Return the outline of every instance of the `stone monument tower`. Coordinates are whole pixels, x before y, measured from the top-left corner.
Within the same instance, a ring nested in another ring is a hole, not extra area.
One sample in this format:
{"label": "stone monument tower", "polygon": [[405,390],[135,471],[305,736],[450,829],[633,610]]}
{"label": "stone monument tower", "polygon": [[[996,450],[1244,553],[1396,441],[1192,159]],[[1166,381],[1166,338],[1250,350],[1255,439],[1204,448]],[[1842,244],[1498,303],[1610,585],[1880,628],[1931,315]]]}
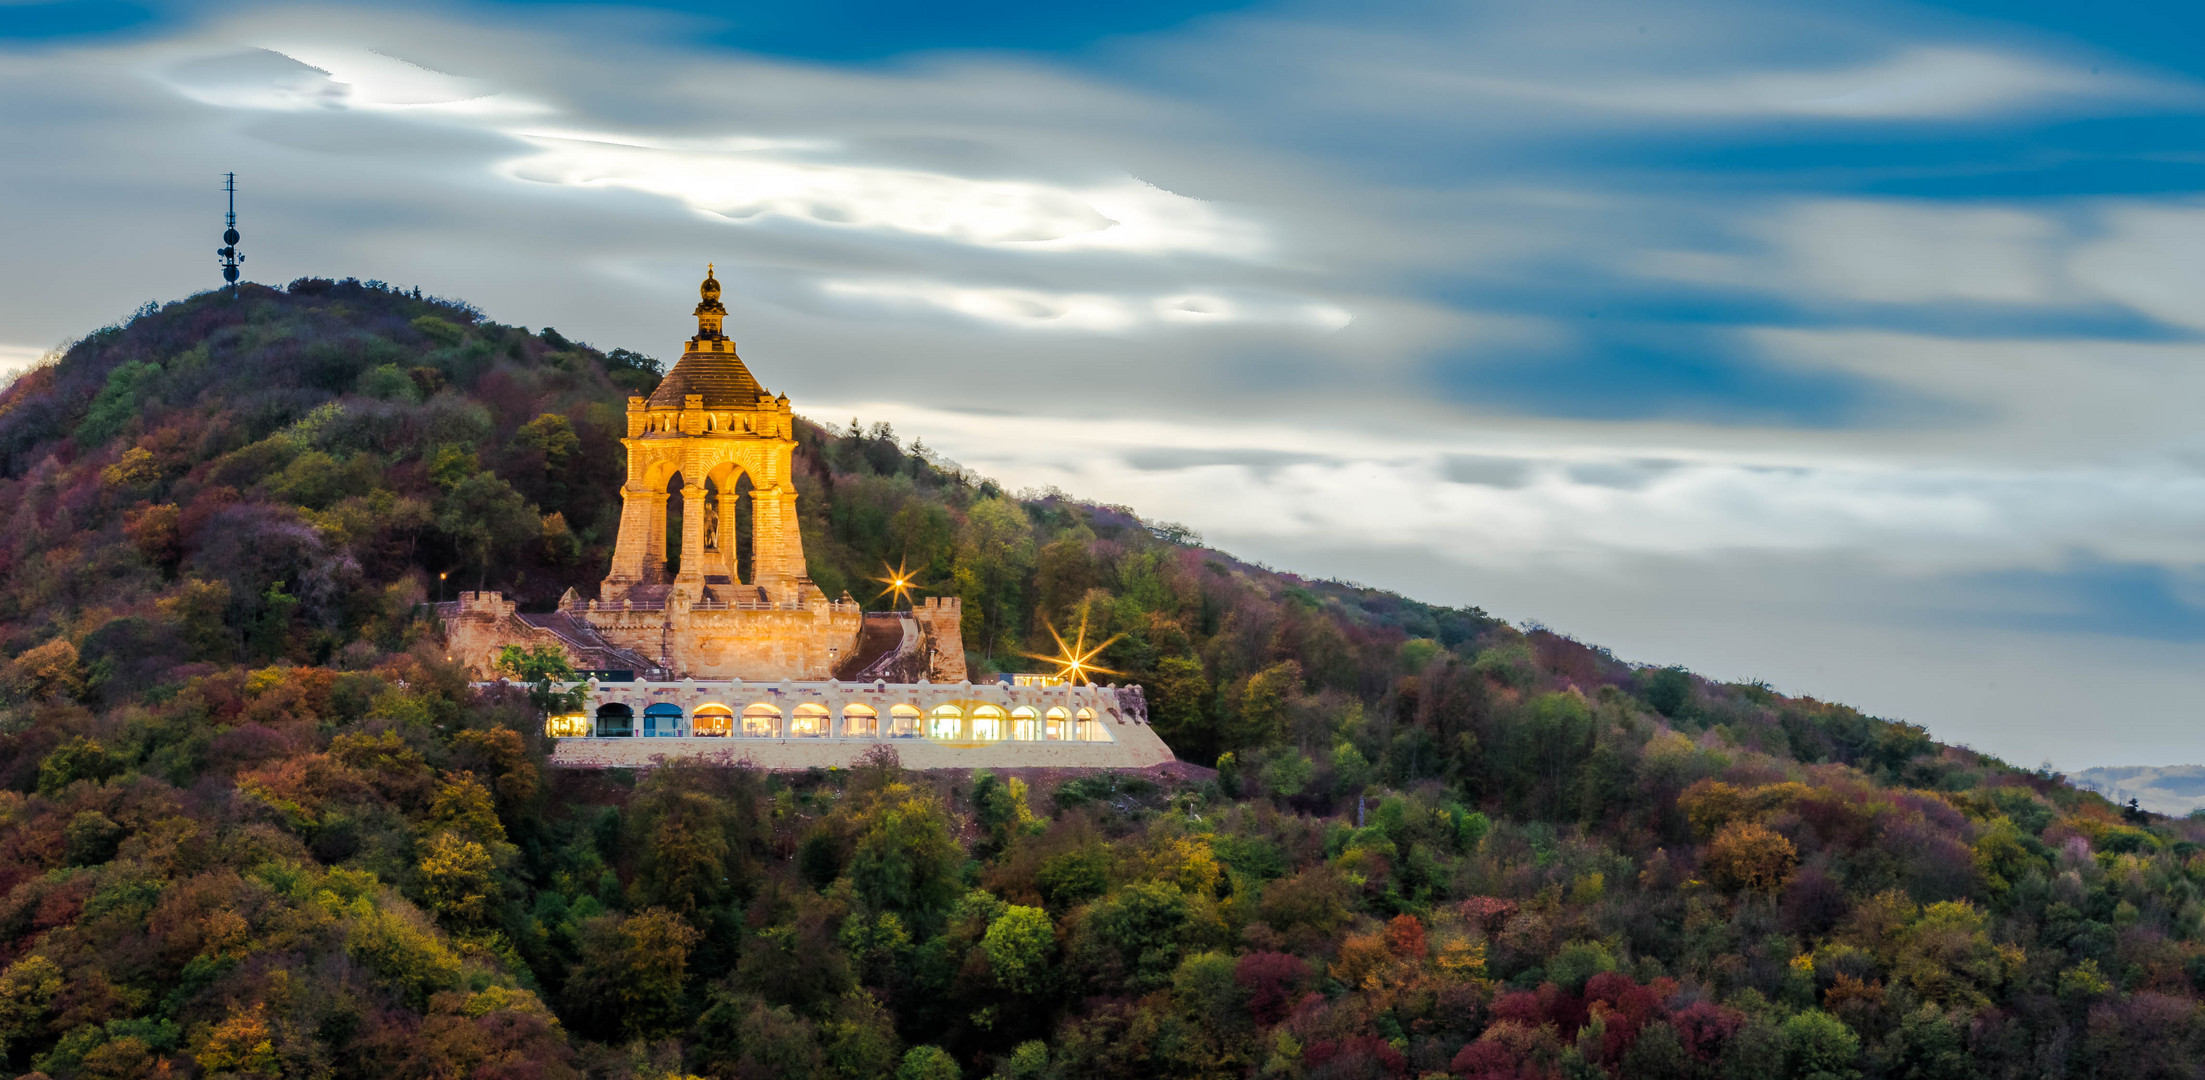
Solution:
{"label": "stone monument tower", "polygon": [[[709,268],[695,310],[698,327],[677,364],[650,396],[628,398],[624,506],[613,561],[599,596],[606,602],[658,603],[678,587],[689,601],[800,604],[819,591],[808,582],[790,468],[796,444],[789,398],[770,394],[749,371],[721,327],[726,313],[719,284]],[[746,515],[750,523],[750,567],[738,565],[738,528]],[[668,502],[681,498],[680,536],[669,536]],[[743,486],[749,487],[750,514],[739,512]]]}
{"label": "stone monument tower", "polygon": [[557,646],[579,667],[610,672],[624,670],[665,678],[868,681],[926,679],[953,684],[966,678],[957,597],[931,597],[917,611],[866,613],[847,593],[831,601],[808,576],[797,511],[794,463],[796,424],[788,399],[762,388],[723,331],[722,289],[709,268],[694,313],[698,324],[679,361],[649,396],[627,398],[622,516],[610,568],[596,600],[585,600],[570,589],[554,613],[524,613],[498,593],[470,593],[441,606],[450,656],[485,673],[505,645]]}

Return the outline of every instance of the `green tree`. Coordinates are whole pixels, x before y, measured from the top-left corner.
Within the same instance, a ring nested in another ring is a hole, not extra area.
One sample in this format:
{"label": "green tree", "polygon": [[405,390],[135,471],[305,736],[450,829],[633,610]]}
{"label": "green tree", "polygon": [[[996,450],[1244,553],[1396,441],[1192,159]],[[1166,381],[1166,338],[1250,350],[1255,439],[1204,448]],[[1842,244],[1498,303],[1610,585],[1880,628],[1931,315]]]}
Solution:
{"label": "green tree", "polygon": [[1299,694],[1303,671],[1297,661],[1289,659],[1278,662],[1250,676],[1242,687],[1237,714],[1223,738],[1223,744],[1235,749],[1268,746],[1282,741],[1286,736],[1288,707]]}
{"label": "green tree", "polygon": [[1794,1080],[1854,1080],[1861,1075],[1857,1065],[1860,1051],[1860,1039],[1838,1018],[1817,1008],[1793,1015],[1783,1023],[1782,1030],[1786,1044],[1786,1075]]}
{"label": "green tree", "polygon": [[1118,984],[1138,993],[1166,986],[1180,961],[1180,938],[1192,914],[1188,901],[1176,886],[1154,882],[1137,882],[1096,903],[1090,910],[1084,930],[1083,954],[1094,977],[1106,984]]}
{"label": "green tree", "polygon": [[904,1056],[894,1075],[895,1080],[962,1080],[962,1073],[955,1060],[948,1052],[938,1047],[927,1045],[912,1048]]}
{"label": "green tree", "polygon": [[720,904],[733,894],[741,828],[748,808],[735,804],[713,789],[707,767],[691,764],[656,770],[639,786],[630,811],[631,828],[639,843],[635,892],[644,902],[687,914]]}
{"label": "green tree", "polygon": [[1154,676],[1146,681],[1152,722],[1157,734],[1183,759],[1200,762],[1214,760],[1218,747],[1217,733],[1209,716],[1209,706],[1215,694],[1200,661],[1191,658],[1164,657],[1157,662]]}
{"label": "green tree", "polygon": [[1055,945],[1054,926],[1046,913],[1038,908],[1014,905],[1006,908],[989,926],[982,940],[982,947],[997,983],[1012,993],[1032,995],[1041,993],[1048,984],[1050,961]]}
{"label": "green tree", "polygon": [[873,908],[896,912],[915,925],[929,925],[957,896],[959,867],[963,854],[952,833],[950,821],[937,800],[906,783],[893,783],[878,793],[853,821],[857,837],[848,870],[860,896]]}
{"label": "green tree", "polygon": [[75,433],[76,442],[87,449],[101,445],[123,432],[139,414],[141,401],[162,373],[160,366],[151,362],[128,360],[112,369]]}
{"label": "green tree", "polygon": [[45,955],[34,954],[18,960],[0,973],[0,1061],[4,1061],[11,1044],[27,1039],[43,1030],[43,1021],[63,989],[64,979],[61,967]]}
{"label": "green tree", "polygon": [[80,780],[101,781],[120,774],[124,767],[99,741],[81,735],[73,737],[51,752],[39,764],[37,789],[41,795],[56,795],[73,783]]}
{"label": "green tree", "polygon": [[968,651],[979,651],[991,660],[999,651],[1015,651],[1016,641],[1007,613],[1019,609],[1018,588],[1035,559],[1032,526],[1021,504],[1001,496],[977,501],[969,509],[957,543],[954,570],[958,591],[964,602],[964,629]]}
{"label": "green tree", "polygon": [[703,935],[674,913],[662,908],[650,908],[629,916],[607,915],[590,920],[582,927],[579,963],[566,991],[572,1009],[591,1020],[598,1031],[630,1038],[654,1038],[683,1027],[692,1011],[688,1003],[687,983],[690,952]]}
{"label": "green tree", "polygon": [[869,991],[857,990],[843,995],[835,1009],[834,1016],[821,1027],[829,1067],[846,1080],[869,1080],[888,1075],[896,1068],[902,1045],[896,1034],[894,1016]]}
{"label": "green tree", "polygon": [[488,567],[496,559],[509,554],[528,541],[541,537],[541,518],[508,482],[488,472],[478,472],[457,483],[441,502],[435,525],[478,567],[478,588],[486,587]]}

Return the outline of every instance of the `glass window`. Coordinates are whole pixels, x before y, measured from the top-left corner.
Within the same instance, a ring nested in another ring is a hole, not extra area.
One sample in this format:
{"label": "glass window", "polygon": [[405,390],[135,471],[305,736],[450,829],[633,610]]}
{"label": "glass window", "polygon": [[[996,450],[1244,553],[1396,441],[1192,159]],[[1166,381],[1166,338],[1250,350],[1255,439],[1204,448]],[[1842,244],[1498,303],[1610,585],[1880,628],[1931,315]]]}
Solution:
{"label": "glass window", "polygon": [[663,702],[648,706],[644,713],[642,734],[646,737],[680,737],[683,733],[683,712],[678,705]]}
{"label": "glass window", "polygon": [[1045,715],[1044,737],[1049,740],[1066,740],[1070,738],[1069,726],[1071,717],[1064,707],[1051,707]]}
{"label": "glass window", "polygon": [[1040,739],[1040,715],[1037,710],[1029,706],[1022,706],[1012,710],[1012,739],[1019,741],[1035,741]]}
{"label": "glass window", "polygon": [[891,725],[890,736],[896,738],[908,738],[917,737],[921,731],[922,712],[914,706],[907,704],[901,704],[890,707]]}
{"label": "glass window", "polygon": [[697,708],[692,719],[692,734],[703,737],[725,737],[732,734],[734,723],[734,714],[731,708],[721,704],[708,704]]}
{"label": "glass window", "polygon": [[963,714],[961,709],[954,705],[942,705],[932,711],[927,736],[934,739],[957,739],[962,733]]}
{"label": "glass window", "polygon": [[824,706],[813,703],[806,703],[796,706],[791,719],[790,731],[793,736],[810,737],[824,736],[829,733],[830,723],[830,712]]}
{"label": "glass window", "polygon": [[633,735],[634,717],[632,709],[624,704],[613,703],[600,706],[597,715],[597,736],[602,737],[629,737]]}
{"label": "glass window", "polygon": [[593,726],[589,715],[582,713],[573,713],[546,716],[546,735],[553,738],[586,737],[592,734]]}
{"label": "glass window", "polygon": [[999,740],[1004,737],[1005,715],[1001,708],[991,705],[982,705],[974,708],[972,722],[973,738],[983,741],[994,741]]}
{"label": "glass window", "polygon": [[752,704],[746,707],[741,718],[743,737],[773,737],[778,735],[781,712],[778,708],[770,704],[761,702]]}
{"label": "glass window", "polygon": [[847,737],[874,737],[877,731],[878,719],[877,712],[872,707],[861,704],[846,705],[843,711],[843,734]]}

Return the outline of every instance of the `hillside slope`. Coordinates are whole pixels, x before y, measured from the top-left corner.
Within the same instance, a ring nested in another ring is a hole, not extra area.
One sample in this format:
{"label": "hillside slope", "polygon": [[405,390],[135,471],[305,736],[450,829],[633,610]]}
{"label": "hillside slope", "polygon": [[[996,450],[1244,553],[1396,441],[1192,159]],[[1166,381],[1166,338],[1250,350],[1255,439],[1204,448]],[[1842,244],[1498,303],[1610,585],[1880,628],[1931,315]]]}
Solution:
{"label": "hillside slope", "polygon": [[880,428],[803,426],[798,477],[812,577],[868,600],[886,564],[965,599],[967,652],[980,667],[1037,668],[1055,627],[1113,640],[1102,662],[1146,688],[1158,731],[1215,780],[1088,777],[1034,791],[1017,779],[908,774],[885,758],[846,773],[781,776],[689,766],[597,777],[548,772],[535,706],[524,691],[477,692],[443,659],[423,603],[462,587],[496,587],[539,607],[602,576],[616,519],[623,396],[654,385],[655,361],[486,321],[471,307],[361,283],[312,280],[173,302],[91,336],[0,395],[0,1054],[50,1076],[1193,1076],[1738,1077],[2197,1076],[2205,1049],[2204,824],[2124,813],[2102,798],[1844,707],[1625,663],[1588,645],[1455,609],[1249,566],[1118,508],[1006,493]]}

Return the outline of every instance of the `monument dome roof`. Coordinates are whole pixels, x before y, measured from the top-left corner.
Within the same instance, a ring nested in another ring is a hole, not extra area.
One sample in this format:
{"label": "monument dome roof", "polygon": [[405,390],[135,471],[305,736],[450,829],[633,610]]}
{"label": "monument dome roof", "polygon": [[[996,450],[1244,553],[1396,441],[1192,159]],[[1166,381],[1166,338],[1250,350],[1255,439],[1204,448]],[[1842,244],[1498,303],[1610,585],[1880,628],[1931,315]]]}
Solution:
{"label": "monument dome roof", "polygon": [[652,408],[681,408],[686,395],[702,395],[704,408],[755,408],[759,398],[769,396],[731,347],[725,352],[687,351],[650,396],[647,404]]}

